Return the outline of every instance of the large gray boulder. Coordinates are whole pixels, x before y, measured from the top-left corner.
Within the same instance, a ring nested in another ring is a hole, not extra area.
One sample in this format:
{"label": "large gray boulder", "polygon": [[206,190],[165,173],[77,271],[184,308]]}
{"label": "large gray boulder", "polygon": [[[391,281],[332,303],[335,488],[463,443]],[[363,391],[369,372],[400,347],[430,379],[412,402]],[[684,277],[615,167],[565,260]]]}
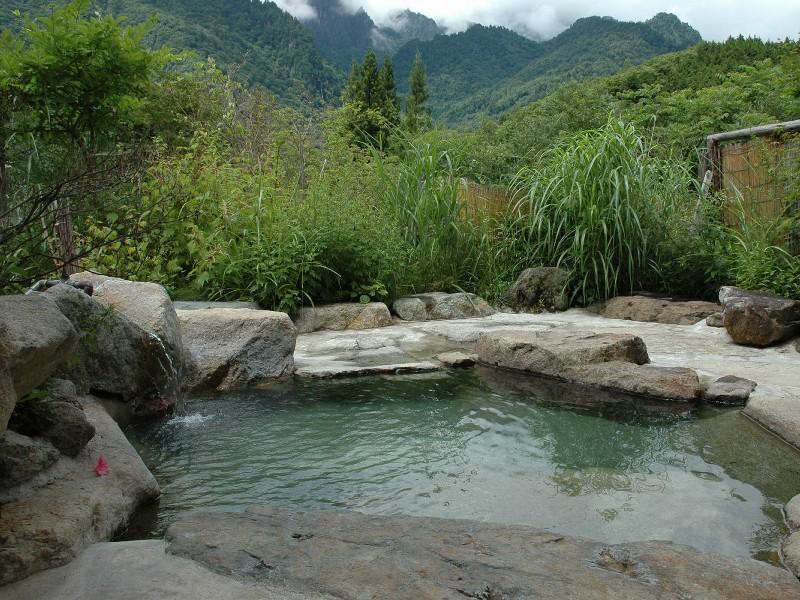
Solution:
{"label": "large gray boulder", "polygon": [[800,532],[795,532],[788,537],[784,542],[782,547],[782,551],[785,565],[794,575],[796,577],[800,578]]}
{"label": "large gray boulder", "polygon": [[500,301],[501,305],[518,312],[566,311],[570,304],[568,292],[569,273],[563,269],[551,267],[526,268],[511,287],[503,293]]}
{"label": "large gray boulder", "polygon": [[190,363],[186,386],[190,391],[209,390],[221,390],[251,386],[266,380],[293,374],[294,368],[294,353],[297,331],[290,318],[284,313],[256,310],[224,309],[177,311],[183,340]]}
{"label": "large gray boulder", "polygon": [[171,525],[167,532],[168,552],[203,564],[214,572],[258,585],[279,583],[291,591],[329,594],[337,598],[439,599],[636,600],[698,599],[711,600],[767,600],[800,598],[800,583],[787,571],[750,559],[724,557],[664,541],[653,541],[612,545],[523,526],[419,517],[365,515],[351,512],[327,511],[303,513],[268,507],[252,507],[239,514],[218,513],[189,516]]}
{"label": "large gray boulder", "polygon": [[45,440],[31,438],[13,431],[9,430],[0,435],[0,490],[5,490],[24,482],[53,465],[59,458],[59,451]]}
{"label": "large gray boulder", "polygon": [[697,374],[690,369],[658,367],[650,365],[646,347],[640,337],[626,334],[597,334],[555,329],[541,332],[519,331],[504,331],[484,333],[478,338],[477,349],[479,360],[486,365],[523,371],[532,374],[583,385],[593,386],[612,391],[664,400],[692,402],[700,398],[701,390]]}
{"label": "large gray boulder", "polygon": [[[158,484],[116,423],[96,400],[84,396],[81,400],[89,420],[98,432],[76,458],[62,457],[52,466],[32,479],[13,488],[0,488],[0,585],[26,578],[35,572],[65,564],[74,558],[87,546],[95,542],[108,540],[128,525],[132,517],[141,506],[156,499],[160,492]],[[100,477],[95,474],[95,465],[101,455],[108,464],[108,475]]]}
{"label": "large gray boulder", "polygon": [[735,287],[723,287],[720,291],[720,301],[724,308],[723,315],[724,327],[736,344],[763,347],[800,335],[800,300],[787,299],[770,293],[750,291]]}
{"label": "large gray boulder", "polygon": [[146,282],[137,282],[85,272],[70,276],[70,280],[86,283],[91,283],[93,287],[93,298],[104,306],[112,307],[149,333],[158,337],[165,347],[167,354],[173,362],[176,371],[180,371],[183,361],[183,346],[176,312],[171,299],[165,288],[159,284]]}
{"label": "large gray boulder", "polygon": [[800,493],[791,499],[786,505],[785,508],[786,520],[789,526],[793,530],[800,530]]}
{"label": "large gray boulder", "polygon": [[400,319],[408,321],[444,320],[471,318],[490,316],[496,312],[485,300],[472,293],[457,293],[431,292],[431,293],[411,295],[400,298],[393,303],[392,310]]}
{"label": "large gray boulder", "polygon": [[720,306],[714,303],[702,301],[674,301],[670,299],[657,298],[644,296],[623,296],[613,298],[601,304],[598,308],[599,314],[609,318],[666,324],[687,325],[693,325],[719,312]]}
{"label": "large gray boulder", "polygon": [[40,294],[0,296],[0,434],[5,430],[17,400],[43,383],[63,364],[71,358],[78,336],[73,326],[57,307]]}
{"label": "large gray boulder", "polygon": [[392,325],[391,315],[388,308],[384,303],[374,302],[368,304],[358,303],[343,303],[310,307],[304,307],[299,310],[294,320],[298,333],[302,334],[322,330],[359,330],[379,328]]}
{"label": "large gray boulder", "polygon": [[[36,436],[46,439],[63,454],[74,457],[82,450],[95,434],[95,428],[89,421],[76,397],[74,385],[70,382],[57,380],[58,384],[56,391],[43,398],[32,398],[18,403],[8,427],[15,431],[30,436]],[[64,393],[64,389],[68,387],[72,384],[72,393]]]}
{"label": "large gray boulder", "polygon": [[178,372],[164,345],[158,338],[135,323],[111,306],[105,306],[83,292],[68,285],[56,285],[42,295],[54,303],[80,334],[80,341],[70,363],[63,370],[63,375],[78,384],[81,389],[103,397],[108,397],[127,403],[132,415],[143,416],[165,413],[178,401]]}

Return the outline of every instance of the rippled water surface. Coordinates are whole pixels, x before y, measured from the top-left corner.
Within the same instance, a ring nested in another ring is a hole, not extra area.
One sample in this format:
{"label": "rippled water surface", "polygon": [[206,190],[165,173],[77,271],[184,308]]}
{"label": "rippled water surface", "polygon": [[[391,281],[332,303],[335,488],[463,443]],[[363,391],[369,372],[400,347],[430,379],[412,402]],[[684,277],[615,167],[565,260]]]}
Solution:
{"label": "rippled water surface", "polygon": [[163,487],[161,502],[131,535],[159,532],[181,512],[197,510],[237,510],[251,504],[270,504],[299,509],[352,509],[370,513],[437,516],[522,524],[612,542],[664,539],[730,555],[749,555],[774,562],[777,541],[783,533],[782,504],[800,490],[800,455],[735,412],[707,409],[691,412],[682,407],[636,407],[622,401],[599,405],[576,390],[490,370],[473,372],[341,381],[297,381],[261,391],[227,395],[190,403],[185,414],[160,423],[130,428],[127,433]]}

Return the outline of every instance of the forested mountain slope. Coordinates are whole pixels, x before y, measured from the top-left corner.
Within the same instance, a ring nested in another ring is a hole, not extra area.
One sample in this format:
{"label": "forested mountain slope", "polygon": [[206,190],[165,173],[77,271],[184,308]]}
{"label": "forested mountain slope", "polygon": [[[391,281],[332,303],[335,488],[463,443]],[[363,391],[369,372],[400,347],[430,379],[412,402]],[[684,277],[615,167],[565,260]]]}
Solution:
{"label": "forested mountain slope", "polygon": [[[299,21],[270,2],[255,0],[96,0],[90,7],[126,17],[129,23],[139,23],[155,15],[156,23],[149,39],[155,45],[164,45],[180,50],[193,50],[203,57],[213,57],[220,66],[236,66],[240,78],[250,83],[262,85],[288,104],[298,106],[304,104],[326,104],[337,101],[344,75],[326,61],[315,46],[311,35]],[[62,4],[51,0],[15,0],[14,7],[24,14],[41,14],[51,4]],[[3,9],[0,13],[0,27],[12,26],[14,22],[11,11]]]}
{"label": "forested mountain slope", "polygon": [[679,21],[676,16],[661,13],[647,22],[635,23],[621,22],[608,17],[591,17],[578,20],[570,28],[551,40],[538,44],[504,28],[475,26],[460,35],[440,36],[427,43],[412,42],[400,49],[395,58],[396,71],[401,90],[415,53],[419,49],[426,63],[431,91],[431,106],[434,117],[451,124],[470,122],[484,116],[495,116],[543,97],[560,85],[614,73],[628,66],[639,64],[657,55],[684,49],[701,41],[700,35],[688,25]]}
{"label": "forested mountain slope", "polygon": [[353,60],[361,60],[368,49],[373,48],[380,54],[392,54],[405,43],[414,40],[427,41],[433,38],[441,32],[435,21],[423,15],[406,10],[395,14],[387,25],[379,27],[362,8],[354,12],[344,8],[339,0],[311,0],[310,4],[316,12],[316,16],[302,22],[311,32],[318,47],[324,56],[343,70],[349,70]]}

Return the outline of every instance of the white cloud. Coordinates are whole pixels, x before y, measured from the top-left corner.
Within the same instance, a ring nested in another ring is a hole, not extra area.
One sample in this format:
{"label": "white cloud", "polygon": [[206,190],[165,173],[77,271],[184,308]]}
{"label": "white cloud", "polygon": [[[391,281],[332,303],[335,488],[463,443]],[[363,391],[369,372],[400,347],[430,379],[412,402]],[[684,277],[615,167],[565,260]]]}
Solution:
{"label": "white cloud", "polygon": [[[562,31],[578,18],[592,15],[611,16],[623,20],[644,20],[659,12],[671,12],[698,29],[706,40],[723,40],[730,36],[751,35],[767,39],[796,38],[800,35],[800,0],[695,0],[562,0],[341,0],[348,9],[353,10],[363,6],[377,23],[387,23],[391,15],[405,8],[430,16],[450,31],[459,31],[476,22],[491,25],[502,25],[537,37],[548,38]],[[314,13],[307,0],[277,0],[278,5],[299,18],[311,18]]]}
{"label": "white cloud", "polygon": [[298,19],[301,20],[306,20],[314,18],[316,16],[316,12],[313,7],[309,5],[307,0],[273,0],[279,7]]}

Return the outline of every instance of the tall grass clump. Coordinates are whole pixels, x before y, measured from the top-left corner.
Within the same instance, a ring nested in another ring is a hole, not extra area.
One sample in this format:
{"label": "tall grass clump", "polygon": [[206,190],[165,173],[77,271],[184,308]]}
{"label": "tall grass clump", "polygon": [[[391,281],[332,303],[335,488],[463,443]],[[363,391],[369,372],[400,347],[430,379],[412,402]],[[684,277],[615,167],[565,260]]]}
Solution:
{"label": "tall grass clump", "polygon": [[393,214],[399,226],[402,237],[412,250],[406,282],[409,287],[417,291],[476,289],[479,281],[484,275],[482,264],[489,249],[490,225],[465,218],[466,210],[459,192],[460,182],[450,155],[436,135],[416,140],[404,140],[405,149],[398,162],[374,152],[374,159],[382,183],[381,198],[383,206]]}
{"label": "tall grass clump", "polygon": [[637,289],[660,288],[661,251],[669,237],[689,224],[696,197],[696,186],[688,165],[681,162],[658,157],[653,147],[630,125],[611,119],[604,127],[578,134],[541,153],[531,167],[520,170],[513,183],[513,190],[519,199],[504,227],[503,245],[501,249],[518,271],[524,267],[540,265],[560,267],[570,271],[573,300],[583,305]]}

